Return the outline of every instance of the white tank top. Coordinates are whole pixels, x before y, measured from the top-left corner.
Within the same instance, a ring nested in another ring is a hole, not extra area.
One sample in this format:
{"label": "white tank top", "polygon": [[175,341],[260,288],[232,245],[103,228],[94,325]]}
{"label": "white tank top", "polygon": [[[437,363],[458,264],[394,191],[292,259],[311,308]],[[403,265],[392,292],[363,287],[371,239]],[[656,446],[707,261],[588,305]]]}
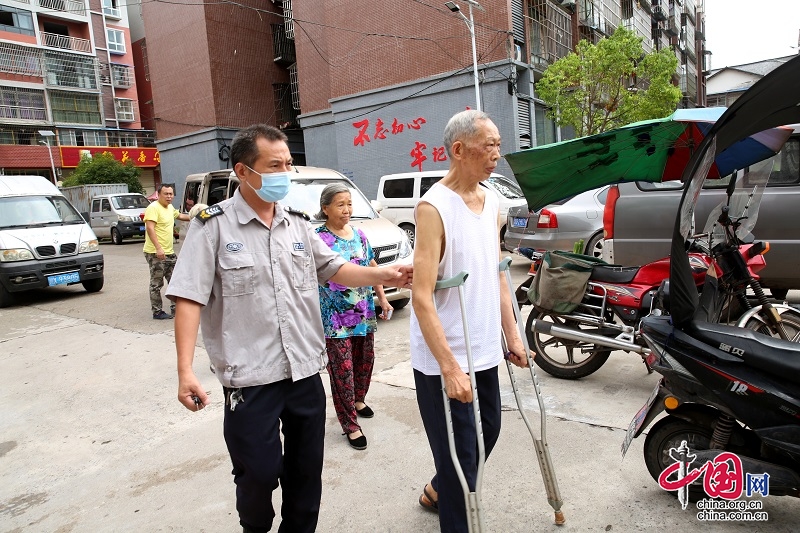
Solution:
{"label": "white tank top", "polygon": [[[498,365],[502,360],[500,300],[499,289],[499,237],[498,230],[499,200],[493,192],[486,190],[484,207],[480,216],[471,211],[460,196],[442,184],[437,183],[420,199],[436,208],[443,221],[445,237],[445,252],[439,264],[437,280],[448,279],[465,270],[469,274],[464,286],[468,332],[475,371],[481,371]],[[451,350],[464,371],[468,371],[467,359],[458,288],[438,290],[435,295],[437,312]],[[426,375],[441,375],[440,367],[423,338],[416,315],[412,309],[410,324],[410,343],[412,367]]]}

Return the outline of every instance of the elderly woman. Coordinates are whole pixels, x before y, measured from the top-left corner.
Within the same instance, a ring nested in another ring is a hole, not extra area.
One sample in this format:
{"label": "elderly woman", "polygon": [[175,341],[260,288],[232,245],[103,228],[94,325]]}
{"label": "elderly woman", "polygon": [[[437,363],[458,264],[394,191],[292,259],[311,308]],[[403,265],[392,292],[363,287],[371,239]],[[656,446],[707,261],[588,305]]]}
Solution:
{"label": "elderly woman", "polygon": [[[329,281],[319,287],[320,303],[329,362],[327,368],[330,378],[333,401],[337,416],[350,445],[360,451],[367,447],[367,441],[357,421],[357,415],[368,419],[375,414],[364,401],[370,384],[374,361],[374,332],[377,326],[372,291],[369,287],[350,288]],[[320,212],[316,217],[326,222],[316,230],[324,242],[332,249],[354,264],[377,266],[372,249],[363,232],[349,224],[352,213],[352,202],[350,190],[345,184],[330,184],[323,189],[320,199]],[[387,300],[382,286],[376,284],[375,289],[383,312],[380,317],[388,320],[392,308]]]}

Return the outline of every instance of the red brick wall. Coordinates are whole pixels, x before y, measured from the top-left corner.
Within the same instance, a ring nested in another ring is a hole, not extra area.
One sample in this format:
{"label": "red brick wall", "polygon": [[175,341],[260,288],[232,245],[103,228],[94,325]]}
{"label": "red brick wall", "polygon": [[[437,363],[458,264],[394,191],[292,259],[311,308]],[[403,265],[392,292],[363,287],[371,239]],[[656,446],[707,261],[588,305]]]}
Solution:
{"label": "red brick wall", "polygon": [[[308,2],[298,0],[293,3],[302,113],[330,108],[329,99],[378,88],[465,68],[469,71],[472,66],[470,32],[461,17],[452,13],[440,2],[427,4],[410,0],[398,0],[391,2],[366,2],[355,0],[320,0]],[[474,11],[476,26],[476,47],[479,64],[507,58],[506,42],[511,26],[507,0],[486,0],[482,2],[487,12]],[[467,3],[460,2],[463,11],[468,18]]]}
{"label": "red brick wall", "polygon": [[274,10],[272,3],[261,0],[250,0],[241,3],[262,8],[267,11],[257,13],[248,8],[221,4],[209,4],[206,8],[206,22],[211,69],[214,104],[216,111],[216,125],[224,127],[244,127],[257,122],[276,125],[274,98],[272,83],[289,83],[289,75],[287,69],[275,65],[270,24],[282,23],[282,18],[268,12]]}
{"label": "red brick wall", "polygon": [[148,62],[153,91],[155,121],[158,138],[166,138],[214,126],[216,122],[209,61],[204,8],[200,5],[180,5],[146,1],[142,6],[148,50]]}
{"label": "red brick wall", "polygon": [[156,128],[153,118],[154,114],[152,87],[150,81],[146,78],[144,66],[144,56],[141,45],[146,44],[146,39],[141,39],[133,43],[131,51],[134,59],[134,64],[135,84],[136,84],[140,116],[143,128],[151,130]]}

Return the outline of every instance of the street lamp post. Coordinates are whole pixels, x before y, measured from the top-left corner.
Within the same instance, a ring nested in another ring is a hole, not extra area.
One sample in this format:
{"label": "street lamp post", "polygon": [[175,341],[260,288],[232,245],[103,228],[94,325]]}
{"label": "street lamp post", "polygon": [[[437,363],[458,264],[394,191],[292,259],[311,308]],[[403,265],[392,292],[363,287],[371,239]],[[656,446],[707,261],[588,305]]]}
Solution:
{"label": "street lamp post", "polygon": [[445,2],[445,6],[453,12],[459,14],[462,18],[470,31],[473,63],[473,70],[476,101],[476,109],[481,112],[481,103],[477,62],[476,46],[475,31],[473,17],[473,6],[482,11],[486,10],[475,0],[462,0],[468,3],[469,7],[469,19],[461,12],[460,8],[456,3],[451,1]]}
{"label": "street lamp post", "polygon": [[55,137],[55,133],[49,130],[39,130],[38,133],[45,138],[44,144],[47,146],[51,165],[52,177],[54,184],[57,184],[58,180],[56,174],[55,168],[50,142],[50,137]]}

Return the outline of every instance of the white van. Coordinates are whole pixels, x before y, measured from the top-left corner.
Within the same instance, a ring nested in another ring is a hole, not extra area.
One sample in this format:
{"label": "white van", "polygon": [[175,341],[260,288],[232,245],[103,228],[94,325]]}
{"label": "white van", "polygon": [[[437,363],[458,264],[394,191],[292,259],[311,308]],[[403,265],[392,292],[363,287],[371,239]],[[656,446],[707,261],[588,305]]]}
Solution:
{"label": "white van", "polygon": [[98,292],[103,286],[104,259],[99,249],[97,237],[81,215],[67,200],[57,187],[41,176],[0,176],[0,308],[12,305],[15,293],[33,289],[81,283],[88,292]]}
{"label": "white van", "polygon": [[[446,170],[403,173],[385,175],[380,178],[377,200],[381,215],[393,222],[406,232],[413,247],[415,231],[414,208],[419,198],[427,192],[433,184],[437,182],[447,174]],[[499,240],[503,241],[505,235],[507,214],[510,207],[527,205],[527,201],[518,185],[501,174],[492,173],[489,178],[480,184],[493,191],[498,197],[500,201],[500,216],[502,223]]]}
{"label": "white van", "polygon": [[124,194],[104,194],[96,196],[92,199],[91,209],[89,214],[91,226],[98,238],[110,238],[114,244],[119,245],[126,238],[145,235],[144,213],[150,203],[144,195],[137,193],[126,193]]}
{"label": "white van", "polygon": [[[322,190],[331,183],[342,183],[350,188],[353,208],[350,224],[363,230],[375,254],[378,265],[409,264],[413,262],[412,248],[404,232],[394,224],[379,215],[357,186],[345,176],[333,170],[314,167],[294,166],[295,172],[291,173],[292,181],[288,195],[281,203],[308,214],[314,227],[324,223],[314,216],[320,211],[319,201]],[[238,187],[240,182],[235,173],[230,170],[187,175],[181,209],[185,213],[196,203],[212,205],[230,197]],[[385,287],[386,297],[396,311],[409,304],[411,294],[410,290]]]}

